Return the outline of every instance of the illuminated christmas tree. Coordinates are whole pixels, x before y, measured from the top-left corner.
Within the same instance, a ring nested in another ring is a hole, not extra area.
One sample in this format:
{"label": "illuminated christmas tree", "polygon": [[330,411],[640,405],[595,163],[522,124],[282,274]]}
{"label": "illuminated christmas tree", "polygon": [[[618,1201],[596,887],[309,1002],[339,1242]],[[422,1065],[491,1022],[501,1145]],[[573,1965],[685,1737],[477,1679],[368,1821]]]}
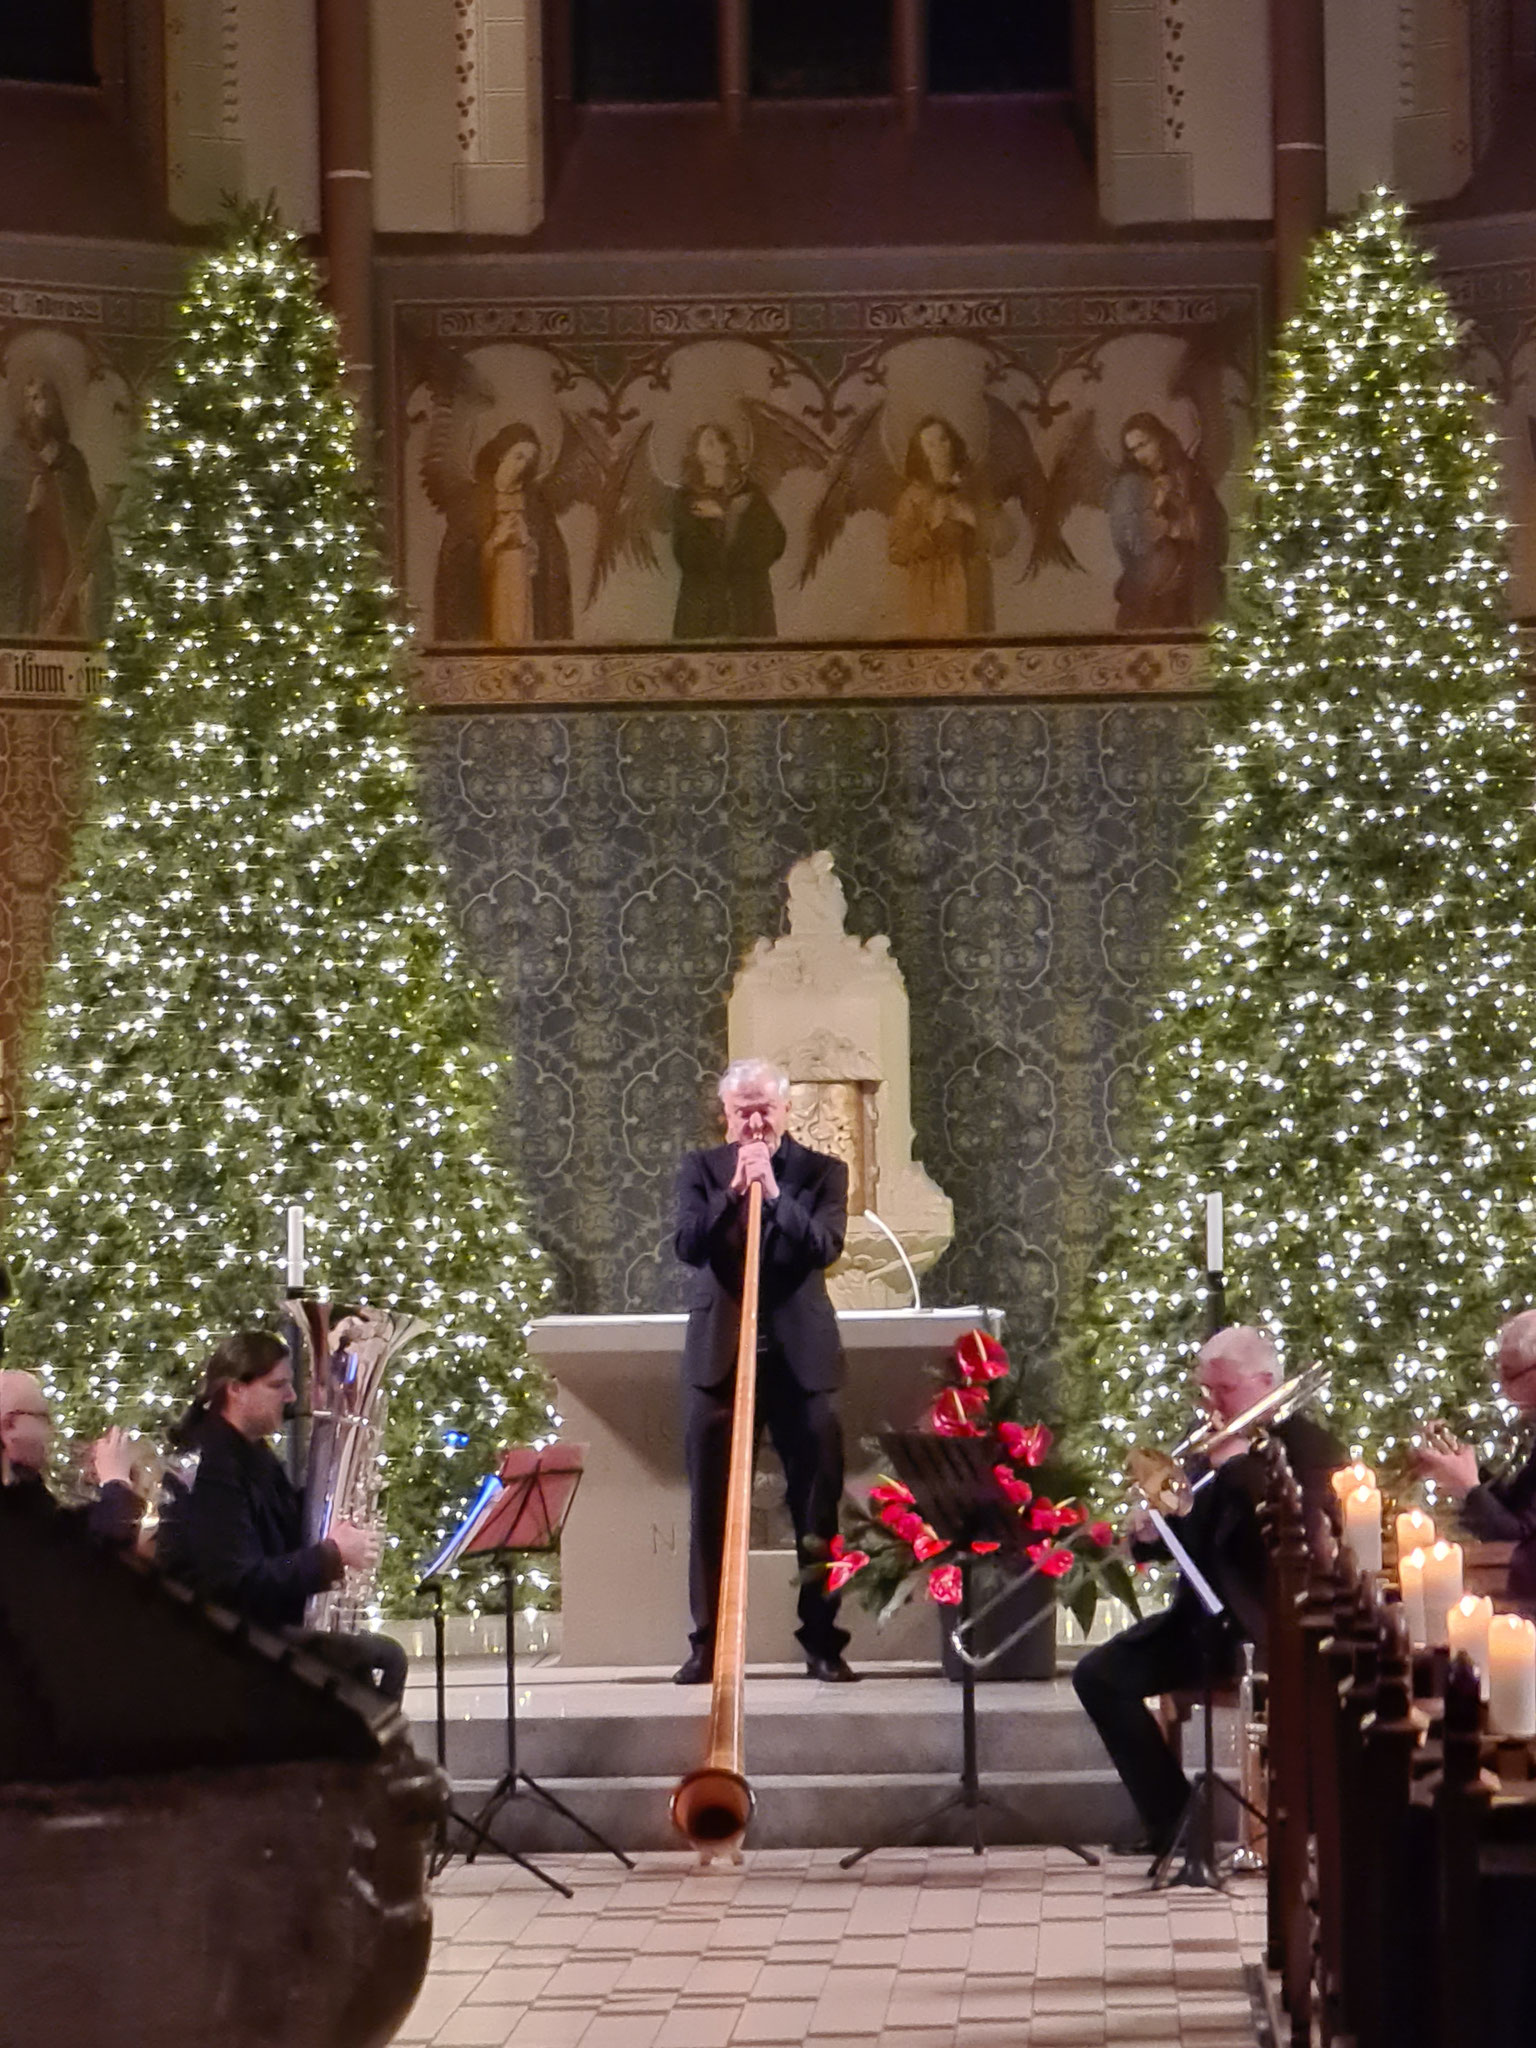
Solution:
{"label": "illuminated christmas tree", "polygon": [[1505,610],[1498,454],[1488,407],[1457,375],[1458,324],[1394,201],[1381,194],[1315,248],[1305,306],[1282,340],[1225,622],[1215,637],[1215,725],[1207,806],[1170,930],[1144,1051],[1139,1116],[1118,1170],[1112,1225],[1069,1365],[1073,1408],[1111,1467],[1134,1439],[1172,1442],[1189,1410],[1188,1362],[1205,1332],[1203,1196],[1219,1188],[1227,1204],[1228,1314],[1270,1328],[1290,1371],[1315,1358],[1333,1366],[1332,1410],[1347,1436],[1389,1467],[1422,1417],[1471,1413],[1483,1436],[1493,1428],[1486,1354],[1501,1316],[1536,1301],[1536,968],[1532,954],[1533,764],[1517,646]]}
{"label": "illuminated christmas tree", "polygon": [[446,877],[422,830],[391,597],[379,561],[330,317],[319,306],[309,265],[272,220],[251,218],[195,270],[161,395],[151,403],[120,543],[109,684],[96,716],[93,800],[61,903],[6,1205],[4,1243],[18,1270],[7,1357],[37,1364],[71,1427],[93,1429],[110,1418],[160,1431],[193,1390],[200,1359],[230,1328],[272,1318],[281,1293],[284,1205],[306,1208],[312,1271],[333,1298],[415,1309],[436,1334],[405,1357],[390,1407],[385,1598],[400,1596],[503,1442],[549,1429],[549,1405],[523,1355],[522,1329],[549,1284],[493,1145],[498,1061],[489,1041],[490,994],[465,958],[446,907]]}

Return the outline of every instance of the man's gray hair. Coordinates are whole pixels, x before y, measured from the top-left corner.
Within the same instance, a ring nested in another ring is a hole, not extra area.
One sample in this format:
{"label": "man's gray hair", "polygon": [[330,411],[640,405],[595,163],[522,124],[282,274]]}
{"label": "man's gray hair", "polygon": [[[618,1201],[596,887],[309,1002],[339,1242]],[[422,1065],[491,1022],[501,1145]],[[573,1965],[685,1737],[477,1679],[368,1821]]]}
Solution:
{"label": "man's gray hair", "polygon": [[729,1092],[764,1082],[768,1083],[780,1100],[787,1100],[791,1091],[790,1077],[786,1071],[774,1062],[760,1058],[750,1057],[732,1061],[720,1076],[717,1092],[722,1101]]}
{"label": "man's gray hair", "polygon": [[1220,1357],[1230,1361],[1245,1375],[1264,1377],[1273,1385],[1280,1383],[1282,1372],[1276,1348],[1269,1338],[1253,1326],[1233,1325],[1218,1332],[1203,1345],[1198,1355],[1198,1363],[1203,1366]]}
{"label": "man's gray hair", "polygon": [[1501,1360],[1508,1358],[1517,1366],[1528,1367],[1536,1363],[1536,1309],[1527,1309],[1506,1321],[1499,1330],[1498,1349]]}

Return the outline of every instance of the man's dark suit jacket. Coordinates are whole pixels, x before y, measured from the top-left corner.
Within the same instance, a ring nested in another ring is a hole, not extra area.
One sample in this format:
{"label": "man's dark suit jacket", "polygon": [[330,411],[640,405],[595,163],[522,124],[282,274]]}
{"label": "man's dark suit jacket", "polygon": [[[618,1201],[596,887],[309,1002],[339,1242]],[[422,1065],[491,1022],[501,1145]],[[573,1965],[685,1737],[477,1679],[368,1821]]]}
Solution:
{"label": "man's dark suit jacket", "polygon": [[[772,1157],[778,1199],[765,1202],[759,1310],[759,1335],[782,1354],[797,1384],[807,1392],[827,1392],[842,1383],[844,1362],[835,1315],[826,1290],[824,1272],[841,1254],[845,1237],[848,1176],[843,1162],[805,1147],[786,1135]],[[687,1154],[678,1171],[676,1253],[681,1262],[699,1270],[692,1284],[682,1366],[685,1385],[717,1387],[733,1373],[738,1340],[747,1202],[730,1193],[737,1147],[727,1144]]]}

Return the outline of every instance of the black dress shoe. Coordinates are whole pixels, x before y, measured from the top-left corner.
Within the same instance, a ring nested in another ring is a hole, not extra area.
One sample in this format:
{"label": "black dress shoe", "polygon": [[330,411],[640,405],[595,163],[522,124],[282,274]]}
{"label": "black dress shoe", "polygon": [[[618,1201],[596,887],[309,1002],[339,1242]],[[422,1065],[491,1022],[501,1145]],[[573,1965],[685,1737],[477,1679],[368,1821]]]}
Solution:
{"label": "black dress shoe", "polygon": [[673,1682],[679,1685],[698,1685],[711,1683],[713,1676],[713,1656],[706,1648],[694,1647],[674,1675]]}
{"label": "black dress shoe", "polygon": [[822,1682],[850,1683],[858,1681],[861,1675],[853,1671],[841,1655],[827,1656],[807,1656],[807,1676]]}

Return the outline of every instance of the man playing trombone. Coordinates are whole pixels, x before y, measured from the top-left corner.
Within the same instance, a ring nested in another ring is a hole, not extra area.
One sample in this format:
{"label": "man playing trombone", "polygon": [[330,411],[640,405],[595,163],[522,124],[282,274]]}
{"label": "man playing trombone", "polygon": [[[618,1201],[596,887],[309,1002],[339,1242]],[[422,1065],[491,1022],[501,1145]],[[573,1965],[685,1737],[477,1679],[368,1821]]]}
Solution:
{"label": "man playing trombone", "polygon": [[707,1684],[712,1677],[743,1272],[748,1188],[756,1181],[764,1193],[757,1357],[757,1413],[781,1459],[802,1572],[798,1636],[810,1676],[828,1682],[854,1679],[842,1653],[850,1637],[837,1623],[838,1599],[808,1567],[826,1561],[843,1487],[843,1443],[835,1393],[844,1380],[844,1354],[823,1273],[841,1254],[845,1235],[848,1174],[842,1161],[800,1145],[787,1134],[790,1082],[783,1070],[763,1060],[733,1061],[717,1084],[728,1142],[686,1155],[677,1179],[676,1256],[695,1271],[683,1357],[686,1459],[691,1493],[690,1587],[691,1651],[675,1678],[679,1684]]}
{"label": "man playing trombone", "polygon": [[[1227,1685],[1236,1675],[1241,1642],[1263,1643],[1267,1557],[1257,1512],[1264,1480],[1248,1434],[1211,1437],[1189,1475],[1198,1483],[1190,1509],[1174,1523],[1180,1542],[1221,1601],[1224,1613],[1210,1620],[1193,1585],[1180,1573],[1169,1605],[1083,1655],[1074,1672],[1074,1685],[1144,1823],[1153,1857],[1162,1857],[1175,1836],[1191,1787],[1146,1701],[1150,1697],[1214,1682]],[[1216,1432],[1273,1394],[1282,1381],[1273,1343],[1254,1327],[1231,1326],[1209,1340],[1197,1356],[1195,1378],[1201,1402]],[[1309,1523],[1326,1512],[1330,1472],[1345,1460],[1343,1450],[1325,1428],[1302,1413],[1270,1426],[1285,1448],[1307,1506]],[[1140,1562],[1165,1553],[1147,1508],[1134,1513],[1129,1530],[1133,1554]]]}

